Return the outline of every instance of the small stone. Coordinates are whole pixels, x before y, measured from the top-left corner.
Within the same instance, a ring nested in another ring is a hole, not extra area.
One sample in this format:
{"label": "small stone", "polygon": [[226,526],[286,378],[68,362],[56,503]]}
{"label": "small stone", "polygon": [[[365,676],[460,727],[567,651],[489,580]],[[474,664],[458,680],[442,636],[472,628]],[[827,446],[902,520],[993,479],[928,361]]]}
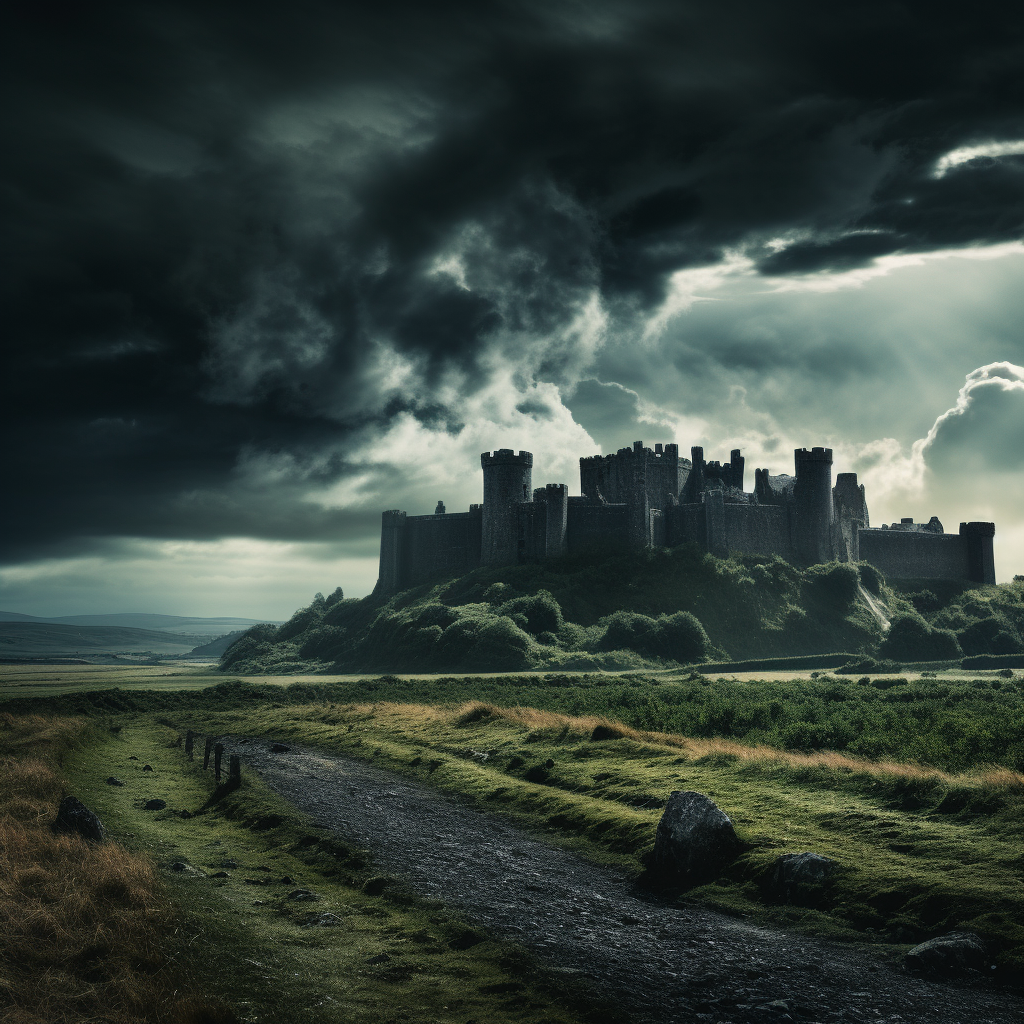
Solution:
{"label": "small stone", "polygon": [[320,895],[306,889],[296,889],[289,893],[287,897],[290,900],[300,902],[311,902],[320,900]]}
{"label": "small stone", "polygon": [[209,877],[213,878],[226,878],[230,877],[228,872],[222,870],[214,873]]}
{"label": "small stone", "polygon": [[268,866],[264,865],[260,865],[255,868],[256,870],[269,873],[272,869]]}
{"label": "small stone", "polygon": [[166,801],[156,798],[158,799],[152,799],[146,802],[143,809],[150,810],[161,810],[167,807]]}
{"label": "small stone", "polygon": [[103,829],[99,818],[75,797],[67,796],[62,799],[55,819],[51,826],[52,831],[56,833],[76,833],[86,839],[97,842],[102,842],[104,838]]}
{"label": "small stone", "polygon": [[130,755],[127,760],[134,760],[136,761],[140,759],[135,755]]}
{"label": "small stone", "polygon": [[153,768],[149,765],[147,764],[143,766],[142,771],[145,772],[153,772]]}
{"label": "small stone", "polygon": [[295,883],[293,879],[289,876],[285,876],[281,878],[281,879],[279,884],[286,885],[294,885]]}
{"label": "small stone", "polygon": [[300,927],[337,927],[343,923],[343,919],[337,915],[329,912],[308,914],[299,921]]}
{"label": "small stone", "polygon": [[381,953],[369,959],[365,962],[370,965],[378,965],[390,962],[391,958],[387,953]]}
{"label": "small stone", "polygon": [[769,893],[776,898],[788,902],[798,902],[803,898],[813,895],[814,891],[827,883],[839,869],[839,863],[832,859],[812,852],[805,852],[797,854],[786,854],[778,857],[774,863],[768,884]]}
{"label": "small stone", "polygon": [[668,880],[686,884],[698,884],[716,876],[740,853],[742,846],[727,815],[706,795],[691,791],[672,791],[657,829],[651,865],[654,872]]}
{"label": "small stone", "polygon": [[986,965],[986,950],[983,940],[976,934],[965,931],[956,931],[931,939],[916,946],[905,955],[905,964],[908,969],[923,972],[945,974],[957,974],[972,970],[982,970]]}
{"label": "small stone", "polygon": [[123,781],[115,777],[111,776],[106,779],[106,783],[111,786],[120,787],[124,786],[125,784]]}
{"label": "small stone", "polygon": [[184,820],[188,820],[193,817],[192,813],[185,809],[184,809],[177,812],[179,817]]}

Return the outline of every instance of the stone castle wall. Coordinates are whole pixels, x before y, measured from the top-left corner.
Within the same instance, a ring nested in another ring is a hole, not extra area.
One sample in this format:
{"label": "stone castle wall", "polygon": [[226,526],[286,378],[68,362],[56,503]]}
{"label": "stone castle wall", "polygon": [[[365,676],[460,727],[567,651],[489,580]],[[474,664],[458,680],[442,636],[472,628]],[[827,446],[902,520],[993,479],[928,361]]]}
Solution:
{"label": "stone castle wall", "polygon": [[433,516],[409,516],[395,509],[383,513],[378,591],[383,594],[483,565],[521,564],[588,550],[621,551],[693,543],[721,557],[733,552],[780,557],[809,565],[834,559],[870,562],[892,579],[954,579],[980,583],[994,583],[993,523],[964,523],[957,535],[945,534],[937,518],[919,524],[907,519],[889,528],[871,529],[864,488],[853,473],[840,474],[833,488],[831,448],[798,449],[794,454],[795,475],[771,477],[767,470],[756,469],[753,493],[744,492],[744,459],[737,449],[726,464],[705,461],[702,447],[691,448],[691,460],[679,459],[677,445],[658,445],[652,450],[639,442],[612,455],[580,459],[582,496],[570,498],[566,484],[549,484],[532,490],[532,453],[505,449],[481,455],[484,501],[464,513],[445,513],[442,501]]}

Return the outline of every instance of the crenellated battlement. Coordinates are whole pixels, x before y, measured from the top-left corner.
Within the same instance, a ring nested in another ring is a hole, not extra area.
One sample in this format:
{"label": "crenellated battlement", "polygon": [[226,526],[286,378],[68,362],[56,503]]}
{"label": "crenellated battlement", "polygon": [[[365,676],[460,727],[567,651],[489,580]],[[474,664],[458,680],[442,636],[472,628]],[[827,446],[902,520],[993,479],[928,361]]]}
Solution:
{"label": "crenellated battlement", "polygon": [[818,462],[832,464],[833,460],[833,452],[831,448],[815,447],[810,450],[805,448],[799,449],[795,449],[794,454],[795,462],[798,464],[802,462]]}
{"label": "crenellated battlement", "polygon": [[527,451],[521,451],[516,454],[512,449],[501,449],[493,452],[485,452],[481,454],[481,464],[484,468],[492,466],[504,465],[533,466],[533,454]]}

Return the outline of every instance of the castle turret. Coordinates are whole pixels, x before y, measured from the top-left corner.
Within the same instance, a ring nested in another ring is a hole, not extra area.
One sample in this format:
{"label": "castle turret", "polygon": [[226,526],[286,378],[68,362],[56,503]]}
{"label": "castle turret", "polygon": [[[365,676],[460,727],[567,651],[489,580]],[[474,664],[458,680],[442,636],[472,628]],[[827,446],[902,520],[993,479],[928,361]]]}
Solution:
{"label": "castle turret", "polygon": [[533,454],[525,451],[515,452],[507,448],[493,452],[480,454],[484,485],[483,492],[482,539],[481,563],[494,565],[513,564],[518,561],[519,533],[517,505],[531,500]]}
{"label": "castle turret", "polygon": [[567,529],[568,485],[556,482],[534,490],[533,495],[535,502],[543,502],[546,506],[545,547],[544,553],[546,557],[557,557],[565,554],[567,549]]}
{"label": "castle turret", "polygon": [[966,543],[968,577],[971,581],[986,584],[995,584],[993,541],[995,525],[989,522],[960,523],[959,533]]}
{"label": "castle turret", "polygon": [[382,524],[378,582],[376,591],[385,595],[397,593],[401,588],[402,581],[403,549],[403,542],[407,516],[406,512],[398,510],[387,510],[382,513]]}
{"label": "castle turret", "polygon": [[833,501],[831,475],[832,449],[816,447],[811,450],[795,449],[796,481],[794,491],[796,519],[794,537],[794,546],[799,556],[811,563],[820,563],[828,561],[834,557],[832,541]]}

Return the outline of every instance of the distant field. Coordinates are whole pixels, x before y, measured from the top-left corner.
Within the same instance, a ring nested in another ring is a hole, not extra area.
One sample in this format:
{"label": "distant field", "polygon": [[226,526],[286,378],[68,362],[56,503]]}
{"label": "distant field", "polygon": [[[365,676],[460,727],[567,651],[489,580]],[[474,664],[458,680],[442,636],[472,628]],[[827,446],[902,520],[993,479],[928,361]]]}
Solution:
{"label": "distant field", "polygon": [[155,654],[186,654],[196,647],[209,642],[210,636],[169,633],[164,631],[115,626],[102,627],[30,622],[0,622],[0,657],[42,657],[149,652]]}
{"label": "distant field", "polygon": [[[206,663],[172,662],[156,665],[0,665],[0,700],[29,697],[45,697],[68,693],[117,688],[163,691],[204,689],[238,677],[218,671],[215,662]],[[366,673],[327,675],[264,675],[243,677],[246,683],[286,686],[303,683],[321,685],[356,682],[377,677]],[[709,679],[733,679],[743,682],[764,681],[809,680],[811,670],[728,672],[723,670],[715,673],[704,673]],[[402,680],[425,681],[440,679],[489,679],[507,678],[509,673],[439,674],[414,674],[401,675]],[[969,678],[997,677],[997,671],[951,669],[936,673],[936,680],[952,681]],[[688,677],[688,672],[673,671],[657,672],[645,671],[639,674],[655,677],[667,684]],[[568,678],[600,675],[629,677],[638,673],[569,673],[558,673]],[[516,673],[516,677],[541,678],[552,673],[538,671]],[[900,673],[901,678],[916,680],[921,678],[920,670]]]}

